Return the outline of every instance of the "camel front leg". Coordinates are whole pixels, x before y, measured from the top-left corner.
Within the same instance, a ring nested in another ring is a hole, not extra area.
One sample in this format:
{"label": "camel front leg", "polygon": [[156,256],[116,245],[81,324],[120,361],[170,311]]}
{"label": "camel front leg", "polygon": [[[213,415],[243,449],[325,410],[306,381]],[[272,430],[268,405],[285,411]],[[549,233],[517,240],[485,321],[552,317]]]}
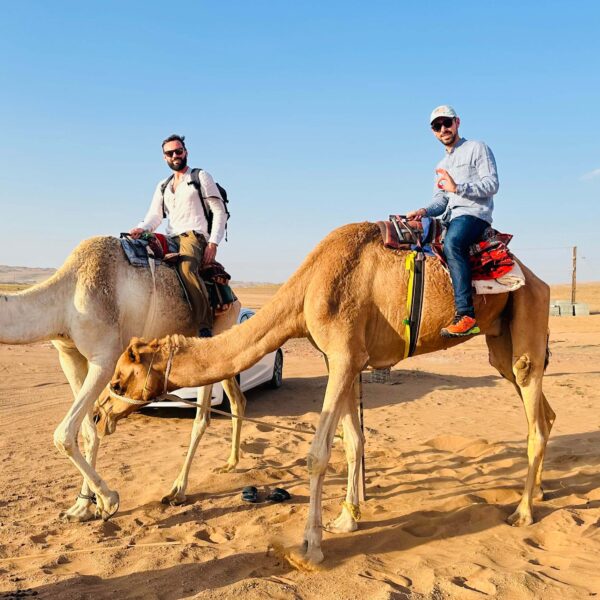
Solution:
{"label": "camel front leg", "polygon": [[[83,522],[96,518],[95,496],[84,477],[81,490],[74,505],[61,514],[61,518],[68,521]],[[99,438],[97,434],[92,412],[88,412],[83,420],[81,430],[84,448],[84,456],[86,461],[91,467],[95,469],[97,454],[99,446]]]}
{"label": "camel front leg", "polygon": [[240,388],[237,379],[233,378],[222,382],[224,390],[230,401],[232,417],[232,438],[230,455],[225,466],[214,470],[220,473],[230,472],[235,468],[239,461],[240,451],[241,434],[242,420],[234,417],[243,417],[245,413],[246,403],[246,399]]}
{"label": "camel front leg", "polygon": [[[53,344],[58,351],[61,367],[70,385],[74,398],[78,395],[88,372],[88,361],[79,351],[72,342],[53,340]],[[60,515],[64,520],[82,522],[94,519],[96,515],[95,498],[84,477],[81,489],[74,504],[66,511]],[[82,435],[84,446],[84,453],[86,461],[95,468],[95,464],[98,447],[98,438],[92,416],[88,412],[82,423]]]}
{"label": "camel front leg", "polygon": [[342,415],[342,421],[344,436],[343,440],[348,466],[348,476],[347,491],[340,515],[325,526],[326,530],[332,533],[348,533],[356,530],[360,519],[359,490],[361,474],[361,465],[364,449],[364,441],[360,426],[358,411],[358,403],[360,399],[360,374],[354,381],[354,396],[356,401],[353,407]]}
{"label": "camel front leg", "polygon": [[198,388],[197,395],[197,401],[198,405],[195,419],[193,425],[190,442],[184,463],[178,476],[174,482],[170,491],[161,501],[164,504],[169,504],[173,506],[182,504],[186,501],[186,497],[185,493],[187,488],[189,473],[193,459],[199,443],[210,421],[210,411],[212,391],[212,384]]}
{"label": "camel front leg", "polygon": [[67,414],[54,433],[54,443],[58,450],[70,459],[83,476],[91,492],[96,495],[97,507],[97,512],[105,521],[118,510],[119,498],[117,492],[109,489],[92,465],[88,464],[81,453],[77,441],[78,433],[85,417],[91,413],[95,400],[110,380],[112,374],[110,370],[97,364],[90,363],[86,378],[73,404]]}
{"label": "camel front leg", "polygon": [[322,490],[325,472],[330,458],[332,442],[340,415],[353,409],[353,382],[359,371],[347,363],[335,360],[330,356],[329,364],[330,372],[322,411],[317,429],[307,459],[307,464],[310,480],[310,498],[309,513],[305,529],[303,542],[304,560],[311,564],[319,564],[324,558],[321,548],[322,536]]}

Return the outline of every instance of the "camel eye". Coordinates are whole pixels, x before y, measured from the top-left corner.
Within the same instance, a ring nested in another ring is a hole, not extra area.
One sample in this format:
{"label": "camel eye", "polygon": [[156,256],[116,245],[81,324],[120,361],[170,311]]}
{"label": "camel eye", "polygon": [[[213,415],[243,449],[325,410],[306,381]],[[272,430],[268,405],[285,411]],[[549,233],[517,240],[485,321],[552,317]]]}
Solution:
{"label": "camel eye", "polygon": [[130,348],[128,352],[129,357],[132,362],[135,362],[136,360],[136,356],[132,349]]}

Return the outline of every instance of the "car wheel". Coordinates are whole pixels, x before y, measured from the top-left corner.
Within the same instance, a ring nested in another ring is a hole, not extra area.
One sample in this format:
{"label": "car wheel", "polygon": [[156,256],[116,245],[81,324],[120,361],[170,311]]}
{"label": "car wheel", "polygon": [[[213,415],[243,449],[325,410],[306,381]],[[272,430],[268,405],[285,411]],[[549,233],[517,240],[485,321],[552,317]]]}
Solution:
{"label": "car wheel", "polygon": [[283,353],[281,349],[279,349],[276,354],[274,362],[273,373],[272,377],[268,384],[272,389],[276,389],[281,387],[283,379]]}
{"label": "car wheel", "polygon": [[[223,390],[223,397],[222,402],[217,408],[225,412],[231,413],[231,403],[229,398],[224,389]],[[235,377],[236,380],[239,386],[240,383],[240,376],[238,373]]]}

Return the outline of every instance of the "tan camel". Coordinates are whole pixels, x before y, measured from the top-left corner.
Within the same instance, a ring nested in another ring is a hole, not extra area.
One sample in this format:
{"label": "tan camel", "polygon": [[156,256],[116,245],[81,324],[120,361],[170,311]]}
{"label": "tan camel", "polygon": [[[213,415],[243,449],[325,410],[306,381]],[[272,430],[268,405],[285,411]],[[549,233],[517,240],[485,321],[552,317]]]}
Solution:
{"label": "tan camel", "polygon": [[[75,399],[69,411],[54,433],[54,443],[61,452],[70,458],[85,479],[75,504],[62,515],[68,520],[83,521],[93,518],[98,511],[105,519],[118,508],[118,493],[110,490],[95,470],[99,441],[92,415],[94,403],[109,382],[119,356],[133,335],[163,336],[172,333],[194,334],[191,312],[183,298],[179,283],[172,269],[160,265],[156,272],[156,290],[149,270],[130,266],[117,239],[109,237],[94,237],[83,242],[73,251],[64,264],[50,279],[23,292],[0,295],[0,343],[21,344],[50,339],[58,350],[60,363],[72,389]],[[193,455],[206,425],[210,388],[199,391],[200,406],[193,426],[190,447],[180,474],[163,501],[177,503],[184,501],[187,478]],[[235,379],[230,377],[222,383],[230,399],[233,414],[243,413],[245,400]],[[236,323],[240,305],[237,301],[234,306],[215,321],[215,333],[229,328]],[[234,418],[232,448],[226,469],[233,469],[239,458],[240,421]],[[81,427],[85,458],[80,451],[77,439]],[[97,497],[97,511],[92,502],[92,493]]]}
{"label": "tan camel", "polygon": [[[380,369],[393,365],[403,358],[408,274],[404,266],[403,253],[394,253],[382,247],[378,226],[369,222],[344,226],[332,232],[315,248],[297,271],[252,320],[212,340],[195,340],[174,336],[148,343],[135,339],[120,358],[110,387],[117,393],[130,398],[149,400],[161,392],[166,382],[167,389],[204,384],[235,375],[292,337],[308,337],[324,354],[328,363],[329,375],[322,412],[307,460],[310,482],[310,508],[302,547],[303,559],[311,564],[323,560],[322,548],[321,492],[336,425],[342,419],[348,467],[347,493],[340,516],[327,527],[332,532],[355,531],[360,514],[358,498],[358,468],[363,450],[355,402],[354,388],[361,370],[368,365]],[[523,401],[528,422],[528,471],[521,500],[508,522],[513,525],[526,525],[532,523],[532,499],[541,495],[541,474],[544,450],[555,416],[542,393],[542,379],[547,359],[549,287],[523,266],[527,284],[515,292],[476,298],[477,320],[488,344],[491,364],[507,379],[512,382]],[[465,340],[440,338],[439,329],[451,321],[453,314],[453,295],[449,277],[438,260],[427,260],[422,326],[416,350],[419,355],[446,348]],[[114,413],[126,412],[129,407],[114,399]],[[165,373],[166,361],[171,361],[170,373]]]}

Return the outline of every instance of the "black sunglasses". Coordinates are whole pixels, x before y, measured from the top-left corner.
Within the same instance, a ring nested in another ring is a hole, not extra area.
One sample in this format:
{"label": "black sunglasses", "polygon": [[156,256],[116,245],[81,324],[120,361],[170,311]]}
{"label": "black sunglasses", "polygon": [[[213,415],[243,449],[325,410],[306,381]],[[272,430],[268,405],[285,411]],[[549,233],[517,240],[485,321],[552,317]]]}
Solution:
{"label": "black sunglasses", "polygon": [[185,152],[185,148],[179,148],[172,150],[164,151],[164,154],[169,157],[173,157],[174,155],[178,156],[182,156]]}
{"label": "black sunglasses", "polygon": [[442,127],[449,128],[451,127],[454,121],[454,118],[447,117],[447,118],[440,119],[433,122],[431,125],[432,130],[436,132],[440,132],[442,128]]}

